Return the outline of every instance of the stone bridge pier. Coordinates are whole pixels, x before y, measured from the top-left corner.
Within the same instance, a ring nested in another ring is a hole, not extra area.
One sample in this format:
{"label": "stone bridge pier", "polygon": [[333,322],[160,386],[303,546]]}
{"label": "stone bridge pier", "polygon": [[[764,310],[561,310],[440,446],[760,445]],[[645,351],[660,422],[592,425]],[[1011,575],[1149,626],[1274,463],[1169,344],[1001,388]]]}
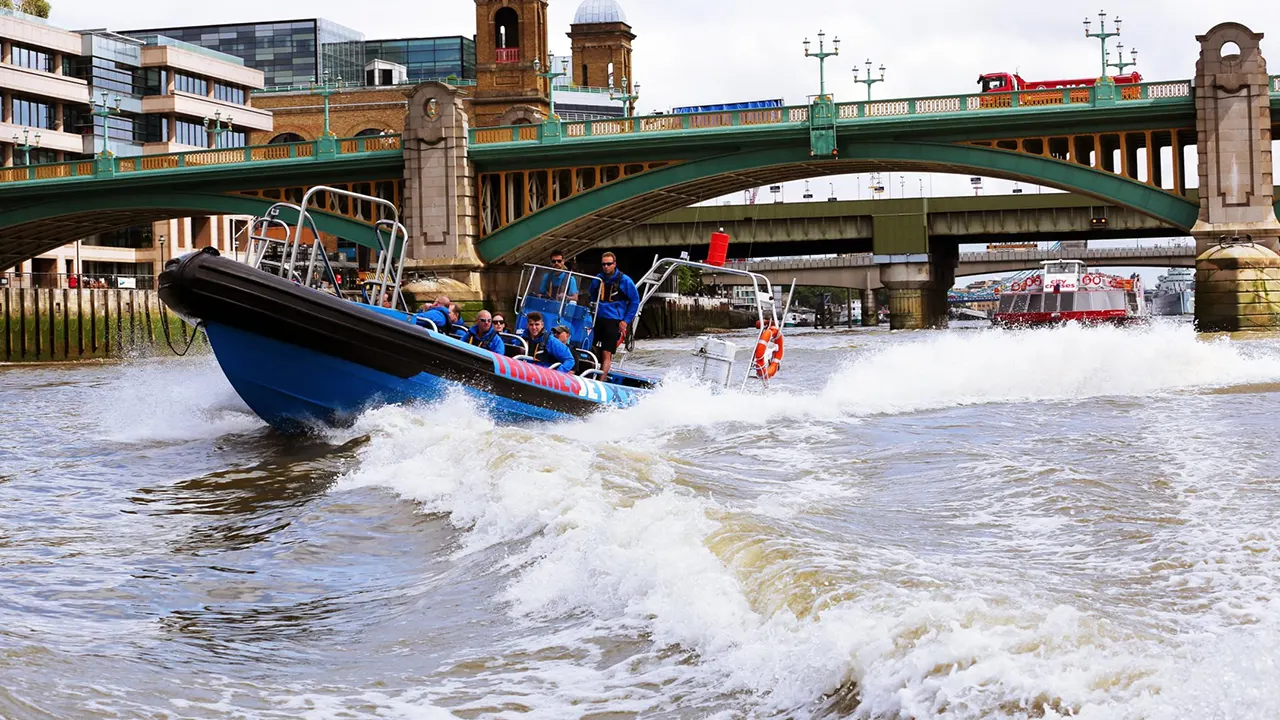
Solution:
{"label": "stone bridge pier", "polygon": [[1196,278],[1197,282],[1196,324],[1203,331],[1230,331],[1271,328],[1280,323],[1280,256],[1276,253],[1280,230],[1273,205],[1270,99],[1271,82],[1259,44],[1263,36],[1237,23],[1221,23],[1197,38],[1201,47],[1194,83],[1196,102],[1199,159],[1200,213],[1192,232],[1197,242]]}

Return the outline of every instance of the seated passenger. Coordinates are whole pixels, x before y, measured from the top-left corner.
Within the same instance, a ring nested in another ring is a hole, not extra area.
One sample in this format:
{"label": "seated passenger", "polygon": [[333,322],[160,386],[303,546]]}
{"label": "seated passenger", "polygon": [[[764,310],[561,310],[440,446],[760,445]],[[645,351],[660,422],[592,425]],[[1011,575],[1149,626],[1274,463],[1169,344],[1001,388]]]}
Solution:
{"label": "seated passenger", "polygon": [[434,323],[436,330],[444,334],[449,334],[451,330],[451,325],[457,322],[456,305],[449,303],[447,297],[441,295],[432,306],[418,313],[416,318],[429,320]]}
{"label": "seated passenger", "polygon": [[[571,334],[570,329],[560,324],[552,330],[552,336],[570,350],[571,357],[574,354],[571,342]],[[573,368],[566,370],[566,372],[573,374]],[[576,360],[573,362],[576,364]]]}
{"label": "seated passenger", "polygon": [[558,370],[568,373],[572,373],[575,362],[571,352],[566,345],[545,331],[544,321],[540,312],[530,312],[526,317],[528,331],[526,339],[529,344],[529,354],[535,363],[544,367],[548,367],[559,362]]}
{"label": "seated passenger", "polygon": [[469,344],[488,350],[497,354],[505,354],[505,344],[494,327],[491,314],[486,310],[481,310],[477,315],[476,324],[467,331],[466,340]]}

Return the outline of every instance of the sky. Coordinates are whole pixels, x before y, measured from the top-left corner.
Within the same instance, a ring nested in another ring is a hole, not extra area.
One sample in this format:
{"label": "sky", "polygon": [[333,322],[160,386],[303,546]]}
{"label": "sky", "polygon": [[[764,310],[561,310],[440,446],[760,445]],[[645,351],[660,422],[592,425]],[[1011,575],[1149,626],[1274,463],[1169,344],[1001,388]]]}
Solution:
{"label": "sky", "polygon": [[[802,41],[825,30],[827,43],[839,36],[841,54],[826,61],[827,90],[839,101],[866,99],[866,86],[854,82],[853,68],[865,69],[866,59],[886,67],[885,81],[872,86],[872,98],[915,97],[976,91],[979,74],[1015,71],[1028,80],[1096,77],[1100,72],[1099,40],[1084,37],[1084,18],[1098,31],[1098,0],[900,0],[896,2],[779,2],[775,0],[619,0],[635,33],[633,65],[641,90],[636,110],[642,115],[676,106],[780,98],[797,105],[818,92],[818,61],[804,56]],[[322,17],[363,32],[367,39],[475,34],[475,6],[471,0],[428,0],[424,2],[315,0],[287,8],[254,0],[223,0],[217,3],[137,1],[107,4],[98,0],[52,0],[51,23],[71,29],[153,27]],[[1110,29],[1116,16],[1122,19],[1120,42],[1139,51],[1136,69],[1147,81],[1191,78],[1199,51],[1195,36],[1224,21],[1239,22],[1258,32],[1273,33],[1262,45],[1264,56],[1272,55],[1272,73],[1280,73],[1280,3],[1254,0],[1206,2],[1202,0],[1104,0]],[[880,179],[891,196],[972,194],[969,176],[894,174]],[[866,175],[811,181],[812,200],[870,198]],[[551,54],[568,54],[567,31],[580,0],[551,0],[548,7]],[[805,182],[787,183],[776,198],[763,189],[756,202],[803,201]],[[1012,182],[984,178],[982,194],[1003,194],[1012,191]],[[712,202],[744,202],[741,194]],[[1024,193],[1041,191],[1023,184]]]}

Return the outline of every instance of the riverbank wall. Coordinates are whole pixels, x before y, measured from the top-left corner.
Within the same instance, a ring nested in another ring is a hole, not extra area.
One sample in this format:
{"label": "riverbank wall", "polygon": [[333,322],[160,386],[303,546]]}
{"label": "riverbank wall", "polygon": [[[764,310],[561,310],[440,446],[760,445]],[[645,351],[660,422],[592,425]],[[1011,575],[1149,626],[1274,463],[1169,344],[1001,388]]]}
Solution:
{"label": "riverbank wall", "polygon": [[[0,289],[0,362],[40,362],[145,356],[172,353],[166,341],[165,328],[174,346],[180,350],[191,342],[192,328],[162,305],[155,290],[67,288],[6,288]],[[201,333],[192,345],[197,351],[207,345]]]}
{"label": "riverbank wall", "polygon": [[754,313],[731,308],[727,301],[721,299],[675,297],[656,302],[651,300],[641,315],[636,339],[676,337],[682,335],[701,332],[708,329],[737,329],[754,327],[758,318]]}

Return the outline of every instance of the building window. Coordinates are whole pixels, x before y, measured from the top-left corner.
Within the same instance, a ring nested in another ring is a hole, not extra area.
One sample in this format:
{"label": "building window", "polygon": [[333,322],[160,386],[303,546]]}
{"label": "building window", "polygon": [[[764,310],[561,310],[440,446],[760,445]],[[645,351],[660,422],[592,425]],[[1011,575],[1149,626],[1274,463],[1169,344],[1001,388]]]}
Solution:
{"label": "building window", "polygon": [[516,11],[508,6],[498,10],[494,17],[494,25],[496,49],[497,54],[496,61],[500,63],[510,63],[519,62],[520,58],[519,20]]}
{"label": "building window", "polygon": [[143,94],[146,83],[146,77],[142,69],[101,57],[92,57],[90,67],[90,83],[95,94],[105,90],[114,94],[135,96]]}
{"label": "building window", "polygon": [[177,143],[199,147],[208,147],[208,134],[203,125],[179,119],[175,123],[176,127],[173,141]]}
{"label": "building window", "polygon": [[386,131],[375,128],[367,128],[356,133],[355,137],[359,137],[376,136],[386,134]]}
{"label": "building window", "polygon": [[214,95],[215,99],[225,102],[241,105],[244,105],[246,96],[245,90],[241,88],[220,83],[214,83]]}
{"label": "building window", "polygon": [[301,136],[295,133],[288,132],[277,135],[270,140],[268,144],[277,144],[300,143],[307,141]]}
{"label": "building window", "polygon": [[168,118],[162,115],[150,114],[143,116],[144,130],[144,134],[143,141],[148,143],[155,142],[169,142],[169,127]]}
{"label": "building window", "polygon": [[231,148],[244,147],[246,144],[246,133],[239,131],[225,131],[217,136],[215,143],[215,147],[220,148]]}
{"label": "building window", "polygon": [[[112,140],[127,142],[134,142],[140,139],[138,135],[139,129],[135,123],[135,117],[116,115],[107,119],[105,127],[107,136]],[[104,135],[104,121],[102,116],[93,116],[94,135]]]}
{"label": "building window", "polygon": [[13,65],[52,73],[53,68],[51,54],[15,44],[12,47],[11,61]]}
{"label": "building window", "polygon": [[50,129],[54,129],[54,109],[52,105],[15,96],[13,100],[13,125]]}
{"label": "building window", "polygon": [[169,70],[161,68],[146,68],[144,71],[144,81],[142,90],[142,94],[145,96],[168,95],[168,80]]}
{"label": "building window", "polygon": [[35,165],[53,163],[58,162],[57,152],[52,150],[33,148],[24,153],[21,149],[15,147],[13,153],[14,165]]}
{"label": "building window", "polygon": [[175,72],[174,74],[175,90],[198,95],[208,95],[208,83],[205,79]]}

